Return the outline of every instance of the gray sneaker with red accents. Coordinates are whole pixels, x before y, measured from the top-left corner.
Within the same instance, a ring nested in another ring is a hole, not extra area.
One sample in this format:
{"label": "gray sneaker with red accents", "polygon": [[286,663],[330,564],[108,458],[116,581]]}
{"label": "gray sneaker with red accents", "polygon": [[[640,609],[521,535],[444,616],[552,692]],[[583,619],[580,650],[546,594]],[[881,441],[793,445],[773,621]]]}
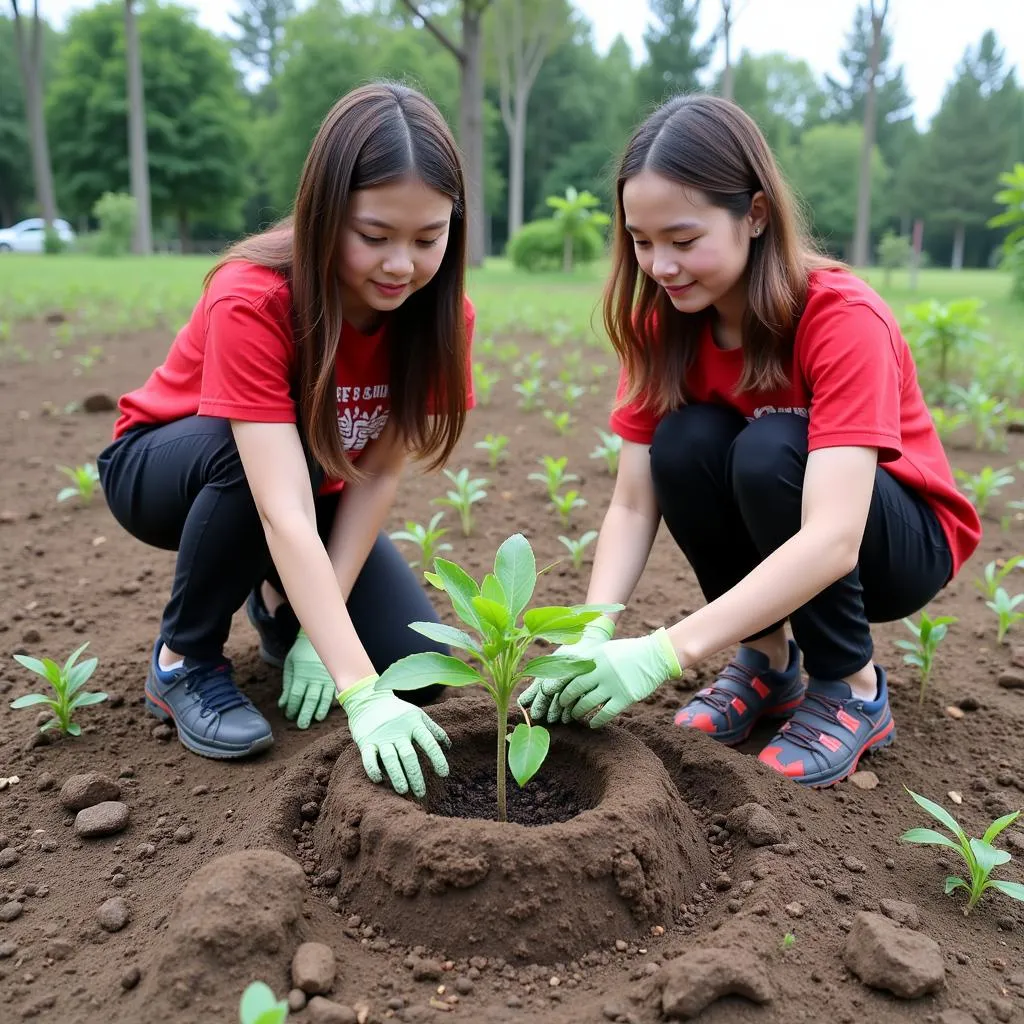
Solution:
{"label": "gray sneaker with red accents", "polygon": [[811,679],[804,701],[758,757],[761,762],[802,784],[814,787],[826,787],[843,780],[855,771],[864,753],[890,745],[895,738],[895,727],[888,699],[886,672],[876,665],[877,693],[873,702],[853,697],[850,687],[844,681],[827,682]]}
{"label": "gray sneaker with red accents", "polygon": [[712,685],[699,691],[688,704],[677,712],[674,719],[674,725],[699,729],[725,745],[735,745],[745,741],[759,719],[787,716],[801,703],[804,693],[804,686],[801,680],[799,650],[793,641],[789,641],[789,663],[785,671],[772,670],[767,656],[751,648],[741,646],[735,658],[729,662]]}

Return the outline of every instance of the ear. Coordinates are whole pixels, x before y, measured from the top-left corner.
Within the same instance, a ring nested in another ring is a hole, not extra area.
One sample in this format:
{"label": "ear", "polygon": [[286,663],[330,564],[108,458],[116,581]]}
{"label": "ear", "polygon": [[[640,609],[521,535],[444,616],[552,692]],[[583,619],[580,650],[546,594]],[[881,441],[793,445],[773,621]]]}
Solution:
{"label": "ear", "polygon": [[747,217],[750,232],[753,237],[761,236],[766,229],[769,222],[769,205],[764,192],[759,190],[752,197],[750,210]]}

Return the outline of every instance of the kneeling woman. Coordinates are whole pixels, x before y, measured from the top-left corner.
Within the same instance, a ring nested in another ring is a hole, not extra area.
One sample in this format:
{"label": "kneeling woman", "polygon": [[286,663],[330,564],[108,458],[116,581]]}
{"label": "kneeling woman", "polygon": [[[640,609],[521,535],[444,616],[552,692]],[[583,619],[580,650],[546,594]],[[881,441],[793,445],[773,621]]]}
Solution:
{"label": "kneeling woman", "polygon": [[895,620],[917,611],[948,583],[980,541],[980,522],[972,506],[958,491],[919,387],[911,354],[890,309],[870,287],[842,266],[815,254],[803,233],[789,193],[761,132],[739,108],[715,97],[691,96],[670,100],[637,129],[618,174],[615,268],[606,299],[605,322],[622,364],[618,402],[610,423],[624,441],[615,490],[598,540],[587,602],[626,603],[636,586],[662,518],[695,572],[708,604],[676,624],[639,638],[610,640],[615,625],[607,617],[592,624],[581,642],[597,668],[572,680],[535,682],[521,700],[551,720],[586,717],[599,726],[685,669],[738,642],[735,659],[675,717],[675,725],[702,730],[725,744],[741,743],[760,718],[788,718],[759,755],[762,762],[804,784],[825,785],[847,778],[864,752],[894,740],[885,670],[874,662],[870,622]]}
{"label": "kneeling woman", "polygon": [[397,791],[425,790],[414,741],[444,775],[443,733],[419,707],[372,688],[377,675],[396,659],[430,645],[406,626],[415,619],[437,619],[416,578],[381,529],[395,496],[407,451],[438,463],[450,455],[473,399],[469,379],[472,309],[464,295],[465,189],[457,148],[434,104],[413,90],[386,84],[363,87],[342,98],[327,115],[312,145],[301,176],[293,218],[234,247],[209,275],[193,315],[145,386],[122,397],[114,441],[98,460],[103,487],[114,516],[138,540],[178,552],[174,581],[146,676],[146,703],[152,714],[174,721],[183,744],[196,753],[222,759],[252,754],[272,744],[271,726],[235,685],[223,652],[233,613],[246,603],[265,659],[285,669],[281,707],[304,728],[339,699],[370,777],[381,781],[380,761]]}

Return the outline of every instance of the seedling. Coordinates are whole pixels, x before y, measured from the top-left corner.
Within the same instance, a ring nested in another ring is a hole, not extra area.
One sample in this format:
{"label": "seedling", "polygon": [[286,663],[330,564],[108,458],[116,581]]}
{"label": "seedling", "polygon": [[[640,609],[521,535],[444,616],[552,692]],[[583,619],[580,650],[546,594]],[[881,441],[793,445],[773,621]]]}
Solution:
{"label": "seedling", "polygon": [[559,391],[569,409],[575,408],[579,400],[587,394],[587,388],[571,382],[567,382],[559,389],[556,384],[552,384],[554,388]]}
{"label": "seedling", "polygon": [[579,494],[579,490],[570,490],[563,495],[557,494],[552,496],[550,500],[558,513],[563,524],[567,529],[570,524],[571,516],[574,509],[584,507],[588,504]]}
{"label": "seedling", "polygon": [[448,532],[447,528],[439,528],[439,523],[445,513],[437,512],[426,527],[413,521],[406,521],[405,531],[397,531],[390,534],[390,539],[394,541],[403,541],[416,544],[419,549],[419,560],[411,562],[412,566],[426,566],[431,564],[436,554],[453,549],[449,543],[437,543]]}
{"label": "seedling", "polygon": [[486,497],[487,493],[484,489],[490,482],[484,478],[470,479],[468,469],[464,468],[455,473],[448,469],[442,470],[456,489],[447,491],[446,496],[432,499],[433,504],[447,505],[458,511],[464,536],[471,536],[473,525],[472,506]]}
{"label": "seedling", "polygon": [[504,364],[510,362],[518,357],[520,351],[518,345],[513,342],[504,342],[496,349],[496,355],[499,361]]}
{"label": "seedling", "polygon": [[529,475],[528,479],[543,482],[546,486],[549,498],[553,500],[563,483],[578,481],[579,477],[575,474],[565,472],[568,460],[565,456],[556,458],[549,456],[544,456],[539,460],[545,471],[543,474],[534,472]]}
{"label": "seedling", "polygon": [[569,551],[574,569],[578,571],[581,569],[585,550],[598,536],[597,531],[591,530],[585,532],[581,537],[575,540],[562,535],[557,538]]}
{"label": "seedling", "polygon": [[997,589],[1014,568],[1024,562],[1024,555],[1019,555],[1003,562],[1001,567],[997,561],[991,561],[984,567],[983,578],[974,580],[975,587],[980,590],[987,600],[994,600]]}
{"label": "seedling", "polygon": [[537,406],[541,392],[541,382],[539,377],[526,377],[512,388],[520,397],[518,404],[524,411],[533,411]]}
{"label": "seedling", "polygon": [[901,842],[942,846],[953,850],[961,856],[968,869],[969,881],[953,875],[945,879],[945,891],[947,895],[960,888],[967,890],[969,898],[964,910],[965,917],[975,907],[988,889],[993,889],[1024,903],[1024,884],[989,878],[993,869],[1011,861],[1010,853],[995,848],[992,844],[996,837],[1019,817],[1019,810],[996,819],[988,828],[981,839],[968,837],[958,823],[943,807],[907,789],[909,794],[915,802],[940,823],[955,837],[956,842],[941,833],[928,828],[913,828],[900,837]]}
{"label": "seedling", "polygon": [[495,435],[488,432],[483,440],[475,443],[474,448],[487,451],[488,455],[489,464],[492,469],[496,468],[500,459],[504,457],[505,451],[510,439],[505,435]]}
{"label": "seedling", "polygon": [[796,943],[796,937],[792,932],[788,932],[782,937],[781,948],[786,951],[794,947]]}
{"label": "seedling", "polygon": [[1017,611],[1018,606],[1024,601],[1024,592],[1011,597],[1003,587],[998,587],[992,600],[985,603],[998,616],[998,626],[997,639],[1000,644],[1004,642],[1007,633],[1012,625],[1024,618],[1024,611]]}
{"label": "seedling", "polygon": [[57,495],[58,502],[62,502],[76,496],[80,497],[84,504],[90,504],[100,479],[95,465],[91,463],[86,463],[77,467],[57,466],[58,470],[64,474],[71,480],[73,485],[63,488]]}
{"label": "seedling", "polygon": [[482,363],[474,363],[473,373],[474,392],[478,402],[482,405],[489,405],[494,385],[500,381],[500,375],[488,372]]}
{"label": "seedling", "polygon": [[547,408],[544,412],[544,416],[552,425],[560,436],[565,436],[571,428],[572,420],[571,413],[567,410],[557,413]]}
{"label": "seedling", "polygon": [[959,412],[951,413],[941,407],[936,406],[929,410],[937,432],[941,440],[948,441],[953,434],[968,421],[967,413]]}
{"label": "seedling", "polygon": [[917,667],[920,681],[919,704],[923,704],[925,693],[931,677],[936,651],[947,633],[949,625],[953,624],[958,620],[951,616],[938,616],[933,620],[922,610],[919,624],[908,618],[904,618],[903,622],[915,637],[915,641],[903,640],[896,641],[896,645],[907,652],[904,656],[904,662]]}
{"label": "seedling", "polygon": [[992,498],[999,495],[1003,488],[1013,483],[1015,478],[1006,468],[996,469],[986,466],[977,474],[971,475],[962,470],[956,470],[955,474],[961,485],[962,489],[977,510],[979,515],[984,515]]}
{"label": "seedling", "polygon": [[525,370],[530,370],[530,376],[535,377],[539,377],[540,372],[546,365],[546,360],[539,351],[534,351],[524,356],[522,360],[513,367],[514,371],[518,374],[523,374]]}
{"label": "seedling", "polygon": [[241,1024],[284,1024],[289,1014],[289,1006],[287,1000],[277,1000],[269,986],[260,980],[249,984],[242,995],[239,1010]]}
{"label": "seedling", "polygon": [[616,475],[619,461],[622,448],[622,438],[616,434],[596,428],[601,443],[597,445],[590,455],[591,459],[603,459],[610,475]]}
{"label": "seedling", "polygon": [[458,658],[434,652],[417,653],[395,661],[375,683],[377,689],[409,690],[432,684],[459,686],[480,685],[493,697],[497,710],[497,791],[498,821],[506,821],[506,764],[519,785],[524,786],[539,769],[548,753],[550,738],[546,728],[521,722],[508,734],[508,711],[514,689],[526,677],[557,678],[591,670],[595,662],[568,655],[544,655],[524,662],[526,651],[537,638],[556,644],[577,643],[586,624],[601,615],[622,609],[620,605],[591,605],[542,607],[526,610],[534,592],[538,575],[533,550],[524,535],[516,534],[504,541],[496,553],[493,573],[487,573],[480,586],[456,563],[439,558],[434,561],[435,571],[424,573],[429,582],[449,595],[456,616],[477,635],[442,623],[414,622],[409,627],[431,639],[465,652],[480,668]]}
{"label": "seedling", "polygon": [[1002,433],[1005,426],[1007,413],[1007,403],[987,393],[978,381],[973,381],[968,388],[957,385],[951,385],[950,390],[958,401],[958,406],[966,415],[974,429],[976,450],[993,449],[1003,450],[1005,445]]}
{"label": "seedling", "polygon": [[76,661],[89,645],[87,641],[70,656],[62,667],[49,658],[38,659],[25,655],[14,655],[14,659],[24,667],[48,681],[56,695],[56,699],[35,692],[18,698],[9,704],[12,709],[19,709],[46,704],[50,708],[54,716],[40,727],[41,733],[56,727],[65,735],[80,736],[82,727],[72,720],[74,712],[81,708],[100,703],[108,698],[105,692],[84,692],[82,689],[92,675],[97,665],[97,660],[94,656],[80,663]]}

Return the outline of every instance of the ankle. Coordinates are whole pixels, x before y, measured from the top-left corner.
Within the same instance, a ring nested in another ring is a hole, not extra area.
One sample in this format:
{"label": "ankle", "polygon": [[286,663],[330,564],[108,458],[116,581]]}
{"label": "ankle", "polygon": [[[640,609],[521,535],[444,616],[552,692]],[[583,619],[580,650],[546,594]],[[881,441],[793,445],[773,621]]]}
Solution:
{"label": "ankle", "polygon": [[285,598],[272,586],[266,580],[261,584],[260,591],[260,596],[265,608],[272,617],[281,605],[285,603]]}
{"label": "ankle", "polygon": [[788,641],[783,631],[765,637],[743,643],[742,646],[756,651],[766,656],[769,660],[769,666],[772,671],[784,672],[789,666],[790,654]]}
{"label": "ankle", "polygon": [[184,661],[184,656],[172,651],[164,644],[162,644],[158,656],[158,664],[161,669],[167,670]]}
{"label": "ankle", "polygon": [[856,673],[849,676],[844,680],[850,687],[854,698],[870,702],[876,700],[878,696],[878,678],[873,660]]}

